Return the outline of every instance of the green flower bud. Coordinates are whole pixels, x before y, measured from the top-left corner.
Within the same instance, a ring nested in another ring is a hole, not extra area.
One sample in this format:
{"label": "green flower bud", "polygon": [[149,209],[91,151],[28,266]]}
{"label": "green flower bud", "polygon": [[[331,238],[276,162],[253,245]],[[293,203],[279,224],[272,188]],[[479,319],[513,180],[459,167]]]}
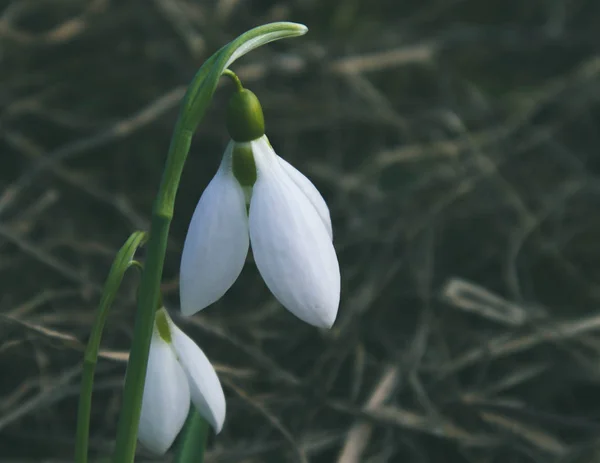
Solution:
{"label": "green flower bud", "polygon": [[242,187],[252,187],[256,181],[257,177],[257,172],[251,144],[247,142],[245,143],[235,143],[232,154],[232,170],[234,175]]}
{"label": "green flower bud", "polygon": [[226,122],[227,128],[232,139],[237,142],[247,142],[258,139],[265,133],[264,118],[261,105],[258,99],[254,93],[247,89],[244,89],[233,94],[229,101],[226,117]]}

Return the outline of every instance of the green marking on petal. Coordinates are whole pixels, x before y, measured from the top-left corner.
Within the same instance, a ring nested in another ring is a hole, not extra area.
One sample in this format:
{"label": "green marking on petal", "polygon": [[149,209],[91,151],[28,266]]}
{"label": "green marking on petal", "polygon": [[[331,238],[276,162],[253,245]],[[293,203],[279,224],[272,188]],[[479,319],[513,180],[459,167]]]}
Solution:
{"label": "green marking on petal", "polygon": [[172,339],[171,332],[169,326],[168,316],[164,308],[156,311],[155,325],[161,338],[170,345],[172,343]]}
{"label": "green marking on petal", "polygon": [[257,171],[251,145],[250,143],[235,143],[232,154],[232,168],[234,175],[242,187],[252,187],[256,181],[257,177]]}

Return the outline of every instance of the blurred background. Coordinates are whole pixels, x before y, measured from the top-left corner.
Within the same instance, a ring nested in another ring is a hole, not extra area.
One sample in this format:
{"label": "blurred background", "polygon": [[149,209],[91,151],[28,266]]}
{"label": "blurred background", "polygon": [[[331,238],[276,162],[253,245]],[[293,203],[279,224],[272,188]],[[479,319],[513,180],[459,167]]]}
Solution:
{"label": "blurred background", "polygon": [[[221,301],[188,320],[178,316],[178,267],[185,232],[199,196],[215,172],[228,139],[223,113],[232,85],[224,81],[194,139],[178,195],[162,289],[173,317],[215,364],[228,398],[228,420],[218,439],[211,439],[208,462],[449,462],[600,462],[600,3],[595,0],[283,0],[275,3],[232,0],[0,0],[0,462],[72,462],[82,353],[113,255],[132,231],[147,227],[181,97],[197,69],[215,50],[250,28],[270,21],[289,20],[307,24],[309,35],[265,46],[238,61],[232,68],[263,103],[268,135],[277,152],[312,179],[330,205],[342,275],[342,302],[334,329],[322,332],[299,321],[274,301],[250,258],[239,280]],[[111,454],[133,324],[138,274],[129,273],[106,326],[96,377],[90,446],[95,462]],[[139,448],[139,461],[171,461],[172,455],[155,459]]]}

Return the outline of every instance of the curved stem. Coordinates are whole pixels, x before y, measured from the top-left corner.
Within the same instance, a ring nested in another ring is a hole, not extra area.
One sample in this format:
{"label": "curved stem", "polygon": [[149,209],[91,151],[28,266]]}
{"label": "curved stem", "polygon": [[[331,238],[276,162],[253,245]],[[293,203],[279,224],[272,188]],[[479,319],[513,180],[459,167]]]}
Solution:
{"label": "curved stem", "polygon": [[222,75],[225,76],[229,77],[233,82],[236,87],[236,91],[240,92],[244,89],[242,84],[239,78],[234,72],[229,69],[225,69],[227,70],[224,70]]}
{"label": "curved stem", "polygon": [[132,234],[118,252],[113,262],[107,278],[90,337],[85,350],[78,409],[77,428],[75,450],[75,463],[87,463],[91,407],[94,377],[103,329],[105,325],[111,307],[126,270],[137,261],[132,260],[136,250],[146,241],[146,232],[137,231]]}

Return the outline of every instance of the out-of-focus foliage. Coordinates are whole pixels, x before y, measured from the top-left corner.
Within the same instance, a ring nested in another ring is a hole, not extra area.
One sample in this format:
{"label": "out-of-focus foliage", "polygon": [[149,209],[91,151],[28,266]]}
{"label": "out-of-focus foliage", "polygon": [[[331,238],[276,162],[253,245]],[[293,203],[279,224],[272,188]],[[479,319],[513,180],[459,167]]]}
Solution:
{"label": "out-of-focus foliage", "polygon": [[[14,0],[0,2],[0,455],[1,461],[71,461],[82,354],[103,282],[115,252],[132,230],[146,228],[181,96],[196,70],[213,51],[252,26],[287,19],[307,24],[307,36],[262,48],[237,62],[234,69],[263,102],[268,135],[276,151],[312,178],[330,204],[343,279],[343,293],[338,322],[330,332],[320,332],[296,320],[273,300],[250,259],[241,277],[224,299],[192,319],[176,319],[213,360],[229,396],[226,427],[211,446],[207,461],[230,462],[593,462],[600,457],[600,341],[600,218],[600,3],[593,0],[504,1],[452,0],[406,1],[363,0],[258,2],[181,0]],[[232,84],[224,81],[196,137],[182,181],[168,252],[163,291],[168,306],[177,317],[177,273],[183,237],[197,199],[215,171],[227,140],[223,113]],[[109,319],[98,369],[90,445],[96,457],[109,455],[112,448],[127,353],[130,344],[137,276],[130,275]],[[140,462],[152,459],[140,448]]]}

